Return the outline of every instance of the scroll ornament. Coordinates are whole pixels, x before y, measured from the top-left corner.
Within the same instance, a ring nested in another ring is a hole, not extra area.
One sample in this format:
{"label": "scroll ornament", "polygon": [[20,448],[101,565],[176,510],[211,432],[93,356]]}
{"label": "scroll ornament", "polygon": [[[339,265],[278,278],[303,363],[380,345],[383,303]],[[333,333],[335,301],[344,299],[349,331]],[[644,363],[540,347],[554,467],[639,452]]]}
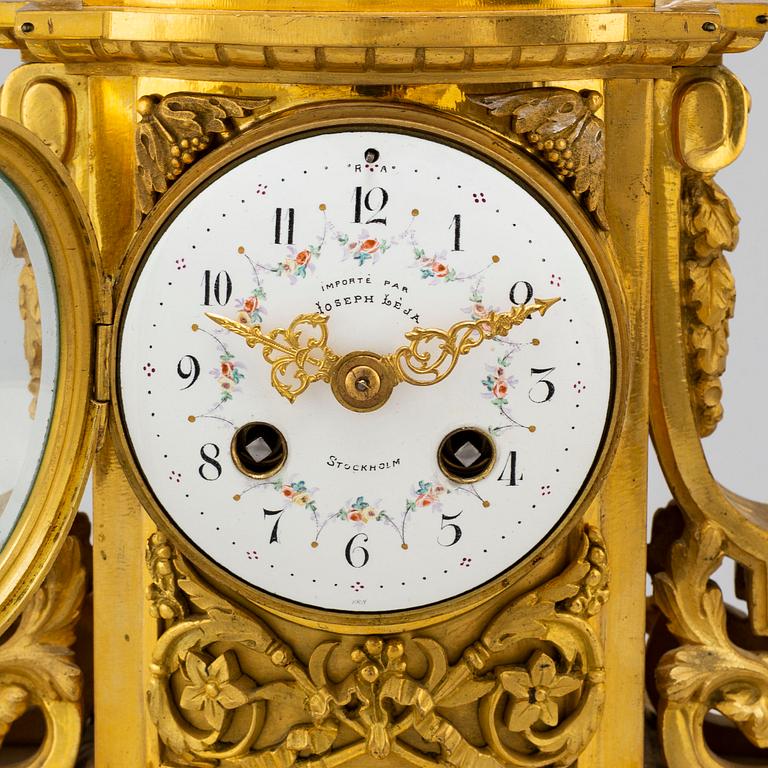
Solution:
{"label": "scroll ornament", "polygon": [[729,319],[733,317],[736,297],[735,283],[728,262],[722,253],[734,250],[738,242],[738,225],[740,220],[731,201],[710,175],[689,171],[683,175],[682,198],[683,275],[684,281],[683,302],[688,321],[687,343],[691,381],[691,394],[697,426],[701,437],[712,434],[723,415],[721,376],[725,370],[728,350]]}
{"label": "scroll ornament", "polygon": [[200,155],[253,125],[258,115],[264,112],[273,98],[230,97],[206,94],[174,93],[164,96],[143,96],[136,107],[141,118],[136,129],[137,187],[140,209],[143,214],[149,213],[159,196],[166,192],[169,187]]}
{"label": "scroll ornament", "polygon": [[[148,561],[154,565],[149,597],[154,615],[166,617],[166,628],[155,645],[148,705],[169,762],[243,768],[286,768],[322,756],[322,764],[339,766],[366,755],[421,767],[436,764],[488,768],[570,766],[587,745],[599,722],[604,698],[602,647],[589,621],[606,601],[609,575],[604,545],[596,529],[585,529],[577,557],[558,576],[503,608],[453,663],[437,640],[426,636],[369,636],[328,640],[304,650],[305,664],[265,623],[214,593],[172,549],[164,533],[153,534],[148,545]],[[157,564],[172,563],[171,574]]]}
{"label": "scroll ornament", "polygon": [[75,630],[85,592],[85,571],[81,562],[80,547],[77,538],[69,537],[65,541],[59,557],[42,585],[34,594],[15,625],[0,647],[0,745],[15,721],[31,707],[40,707],[44,712],[48,730],[42,747],[30,761],[23,764],[29,768],[44,765],[54,749],[59,760],[66,761],[66,754],[71,753],[73,762],[77,753],[81,732],[81,702],[82,676],[71,648],[75,640]]}
{"label": "scroll ornament", "polygon": [[[664,740],[665,753],[671,767],[698,765],[710,768],[727,764],[713,757],[704,739],[703,726],[706,714],[714,709],[730,720],[755,747],[768,749],[768,653],[740,648],[729,635],[726,623],[726,609],[720,589],[710,578],[722,563],[727,543],[723,530],[714,523],[706,522],[700,525],[687,521],[681,536],[671,546],[665,541],[653,541],[652,548],[658,552],[668,551],[666,568],[653,575],[654,599],[667,621],[669,630],[681,644],[663,656],[656,670],[656,680],[660,697],[660,728],[663,737],[673,735],[674,745]],[[676,510],[674,506],[657,514],[666,514]]]}
{"label": "scroll ornament", "polygon": [[558,179],[570,189],[592,215],[598,226],[604,230],[608,229],[604,199],[605,151],[604,122],[595,115],[603,103],[603,96],[595,91],[586,90],[578,92],[563,88],[537,88],[506,93],[471,97],[471,101],[486,108],[495,116],[511,116],[511,131],[523,138],[527,148],[552,169]]}

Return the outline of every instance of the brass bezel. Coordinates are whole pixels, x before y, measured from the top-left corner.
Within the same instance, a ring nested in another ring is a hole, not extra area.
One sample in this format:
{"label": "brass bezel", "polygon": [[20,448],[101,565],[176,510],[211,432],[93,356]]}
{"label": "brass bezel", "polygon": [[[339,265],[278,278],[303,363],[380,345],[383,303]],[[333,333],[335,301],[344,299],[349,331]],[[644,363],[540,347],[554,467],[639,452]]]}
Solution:
{"label": "brass bezel", "polygon": [[[490,434],[485,430],[470,425],[466,425],[453,430],[444,436],[440,442],[436,453],[438,466],[441,472],[449,479],[454,482],[461,484],[469,484],[485,478],[491,473],[496,464],[497,454],[495,442]],[[441,450],[446,441],[456,434],[466,430],[471,430],[485,435],[489,441],[492,449],[492,460],[488,467],[480,474],[469,479],[464,479],[458,476],[451,474],[447,469],[441,455]]]}
{"label": "brass bezel", "polygon": [[36,223],[46,247],[54,279],[58,307],[59,351],[56,391],[46,444],[33,485],[21,514],[0,555],[0,633],[11,623],[23,606],[28,595],[38,587],[56,558],[75,516],[92,458],[95,441],[97,409],[91,398],[94,372],[94,324],[108,321],[106,302],[101,297],[101,277],[95,237],[79,193],[65,168],[45,145],[29,131],[7,118],[0,118],[0,172],[14,186]]}
{"label": "brass bezel", "polygon": [[[110,354],[111,386],[116,418],[111,421],[118,456],[135,493],[158,526],[169,535],[185,556],[226,594],[238,602],[259,607],[295,623],[341,633],[399,632],[444,621],[485,603],[526,575],[527,567],[553,555],[583,515],[605,479],[621,433],[629,392],[628,327],[623,293],[608,238],[597,231],[576,201],[549,172],[513,145],[478,123],[413,104],[361,100],[302,105],[264,120],[257,129],[243,133],[195,164],[164,194],[136,234],[128,250],[119,288],[115,325],[118,333]],[[416,133],[462,148],[505,171],[547,206],[580,250],[603,296],[607,324],[611,328],[615,369],[611,411],[601,449],[592,471],[575,501],[540,545],[500,575],[465,594],[423,607],[383,613],[356,613],[316,608],[282,599],[248,584],[205,557],[177,528],[160,508],[134,460],[123,422],[120,402],[118,357],[119,339],[132,285],[154,240],[190,195],[213,181],[231,165],[274,144],[297,136],[365,127]]]}
{"label": "brass bezel", "polygon": [[[288,450],[287,443],[283,434],[281,431],[268,422],[259,421],[257,422],[249,422],[238,428],[233,435],[230,444],[230,454],[233,462],[238,470],[245,476],[255,479],[266,479],[275,475],[281,470],[287,459],[288,455]],[[283,457],[282,461],[269,471],[264,473],[256,473],[246,469],[243,465],[236,451],[235,442],[240,430],[252,425],[263,425],[273,427],[279,436],[280,443],[283,448]]]}

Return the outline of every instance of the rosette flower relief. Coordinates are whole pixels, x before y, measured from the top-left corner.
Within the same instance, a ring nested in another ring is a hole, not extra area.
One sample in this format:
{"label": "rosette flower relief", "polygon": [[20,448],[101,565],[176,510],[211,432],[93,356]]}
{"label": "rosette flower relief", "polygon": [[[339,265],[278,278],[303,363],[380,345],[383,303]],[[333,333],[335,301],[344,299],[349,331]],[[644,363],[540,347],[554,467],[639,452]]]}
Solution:
{"label": "rosette flower relief", "polygon": [[214,730],[220,731],[223,727],[229,712],[249,703],[251,693],[255,687],[255,682],[241,673],[236,655],[231,651],[227,651],[209,663],[210,657],[191,650],[186,655],[180,667],[185,683],[181,693],[180,704],[182,709],[201,711],[208,725]]}
{"label": "rosette flower relief", "polygon": [[501,671],[498,675],[499,683],[512,699],[504,717],[506,726],[513,732],[520,732],[539,724],[555,728],[559,721],[558,701],[581,688],[583,680],[571,674],[559,674],[555,663],[551,657],[542,651],[537,651],[530,657],[526,669],[509,669]]}

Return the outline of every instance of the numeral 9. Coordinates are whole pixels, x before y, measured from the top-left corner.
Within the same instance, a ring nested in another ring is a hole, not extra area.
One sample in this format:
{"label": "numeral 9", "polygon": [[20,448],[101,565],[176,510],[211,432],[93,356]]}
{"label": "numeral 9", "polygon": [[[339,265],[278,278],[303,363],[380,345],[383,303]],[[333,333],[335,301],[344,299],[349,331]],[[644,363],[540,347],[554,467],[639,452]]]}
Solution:
{"label": "numeral 9", "polygon": [[181,379],[186,381],[191,379],[188,384],[180,389],[184,390],[190,388],[198,380],[200,373],[200,365],[198,360],[192,355],[184,355],[179,361],[177,365],[177,374]]}

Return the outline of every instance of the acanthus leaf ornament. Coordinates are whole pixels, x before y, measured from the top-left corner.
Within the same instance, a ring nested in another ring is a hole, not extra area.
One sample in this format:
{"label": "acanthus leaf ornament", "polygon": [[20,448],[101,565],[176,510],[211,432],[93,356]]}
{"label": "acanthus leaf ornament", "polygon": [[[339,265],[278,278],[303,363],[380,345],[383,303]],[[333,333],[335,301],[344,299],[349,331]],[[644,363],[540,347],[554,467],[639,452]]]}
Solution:
{"label": "acanthus leaf ornament", "polygon": [[61,553],[39,590],[34,593],[13,629],[0,646],[0,745],[13,722],[31,707],[39,706],[45,714],[47,730],[42,747],[26,766],[43,766],[55,748],[57,757],[66,763],[68,754],[74,763],[80,741],[82,674],[74,658],[75,627],[78,621],[86,586],[85,570],[81,561],[79,540],[71,536],[65,540]]}
{"label": "acanthus leaf ornament", "polygon": [[219,142],[225,141],[252,125],[258,114],[266,110],[273,98],[232,97],[219,95],[187,93],[173,93],[165,96],[144,96],[138,101],[137,109],[141,118],[136,129],[137,189],[141,214],[148,214],[158,198],[201,154],[208,151]]}
{"label": "acanthus leaf ornament", "polygon": [[587,209],[601,229],[608,230],[604,199],[605,151],[604,122],[595,115],[603,103],[603,96],[596,91],[586,90],[578,92],[563,88],[536,88],[505,93],[470,97],[471,101],[487,109],[495,116],[511,116],[511,131],[524,138],[527,148],[551,168],[559,180],[568,187]]}
{"label": "acanthus leaf ornament", "polygon": [[[391,756],[405,764],[422,766],[439,754],[441,762],[459,768],[570,766],[584,748],[598,725],[603,703],[603,668],[600,641],[585,617],[596,612],[583,599],[588,592],[601,605],[607,595],[608,572],[603,541],[595,528],[586,528],[576,558],[560,575],[502,609],[452,665],[442,644],[429,637],[367,635],[349,640],[323,640],[310,652],[305,666],[272,628],[207,588],[181,556],[170,557],[177,586],[189,602],[190,614],[173,620],[156,643],[151,670],[150,713],[170,758],[234,768],[267,768],[278,764],[287,768],[302,758],[319,757],[336,766],[366,756],[381,759]],[[467,712],[472,712],[484,738],[483,746],[465,732]],[[414,745],[429,744],[429,753]],[[149,548],[157,548],[156,533]]]}
{"label": "acanthus leaf ornament", "polygon": [[[699,525],[684,517],[684,527],[677,541],[670,542],[660,533],[655,533],[651,546],[652,561],[665,567],[653,574],[654,599],[679,645],[665,654],[656,668],[656,681],[661,699],[659,710],[662,738],[672,768],[682,765],[680,759],[710,768],[724,763],[715,762],[704,738],[703,726],[706,714],[713,708],[732,721],[752,744],[763,749],[768,748],[768,654],[740,647],[729,635],[724,600],[720,589],[710,578],[722,563],[728,543],[724,531],[717,524],[706,521]],[[667,517],[678,514],[673,503],[656,516]],[[670,740],[675,742],[674,750],[666,743]]]}
{"label": "acanthus leaf ornament", "polygon": [[698,428],[701,435],[705,437],[714,431],[723,414],[721,376],[725,370],[728,349],[729,319],[733,317],[736,295],[734,279],[724,252],[734,250],[738,242],[739,217],[731,201],[710,175],[688,171],[683,175],[682,198],[683,275],[685,280],[683,300],[689,323],[687,340],[691,381],[691,396]]}

